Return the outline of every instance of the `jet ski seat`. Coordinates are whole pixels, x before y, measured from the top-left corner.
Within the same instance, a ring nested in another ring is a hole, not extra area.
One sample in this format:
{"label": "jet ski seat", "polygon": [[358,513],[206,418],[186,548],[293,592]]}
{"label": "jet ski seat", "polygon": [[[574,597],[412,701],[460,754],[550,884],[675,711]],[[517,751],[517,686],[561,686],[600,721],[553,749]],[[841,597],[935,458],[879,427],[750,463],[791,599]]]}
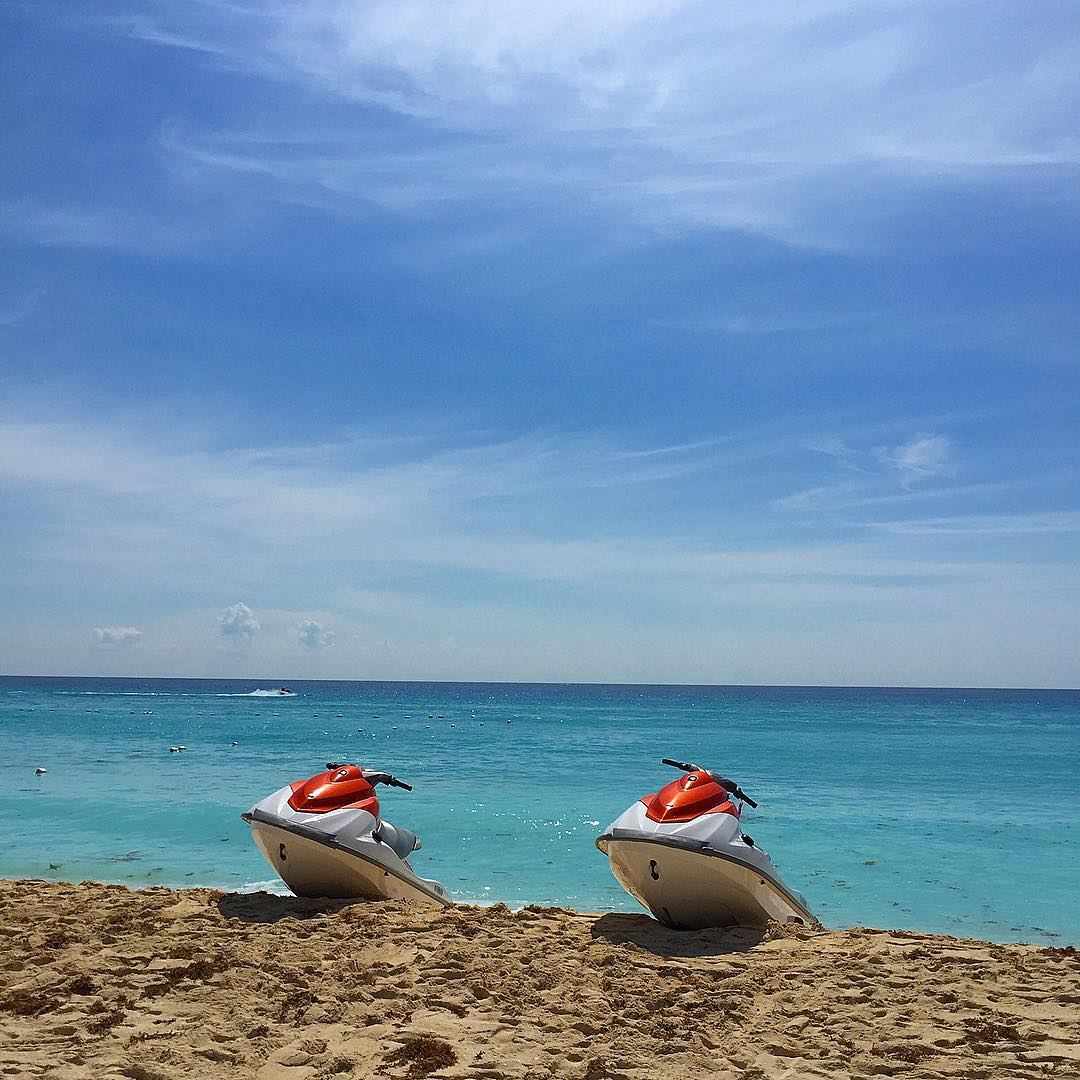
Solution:
{"label": "jet ski seat", "polygon": [[378,828],[378,833],[381,841],[389,846],[399,858],[406,859],[412,852],[421,848],[421,841],[411,830],[383,821]]}

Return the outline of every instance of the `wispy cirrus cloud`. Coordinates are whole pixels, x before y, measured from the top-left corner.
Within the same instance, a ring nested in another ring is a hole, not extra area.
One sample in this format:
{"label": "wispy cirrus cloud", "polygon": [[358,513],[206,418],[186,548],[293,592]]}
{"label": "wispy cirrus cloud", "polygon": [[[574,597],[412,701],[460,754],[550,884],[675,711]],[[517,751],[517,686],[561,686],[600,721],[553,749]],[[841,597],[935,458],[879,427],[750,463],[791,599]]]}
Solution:
{"label": "wispy cirrus cloud", "polygon": [[812,510],[831,510],[909,500],[913,498],[959,498],[1004,491],[1010,485],[990,484],[942,487],[926,486],[928,482],[954,476],[958,468],[953,439],[939,433],[917,433],[898,444],[860,448],[841,438],[833,436],[812,443],[809,449],[830,459],[841,476],[774,499],[771,504],[776,508],[789,511]]}
{"label": "wispy cirrus cloud", "polygon": [[903,444],[893,447],[879,447],[874,451],[880,461],[894,470],[903,485],[908,486],[917,480],[951,474],[954,470],[952,441],[947,437],[939,434],[917,434]]}
{"label": "wispy cirrus cloud", "polygon": [[889,534],[911,536],[990,536],[1013,537],[1040,535],[1072,534],[1080,532],[1080,511],[1064,511],[1047,513],[987,514],[867,522],[866,527]]}
{"label": "wispy cirrus cloud", "polygon": [[[0,537],[0,584],[62,590],[67,602],[99,605],[136,577],[153,581],[153,621],[138,654],[161,671],[298,670],[334,677],[362,671],[405,677],[656,677],[709,680],[708,646],[742,657],[738,672],[765,672],[749,647],[768,626],[770,665],[782,651],[791,672],[829,658],[806,645],[802,632],[825,641],[857,619],[876,626],[920,624],[939,646],[950,622],[977,609],[988,626],[1002,617],[987,596],[1051,622],[1064,620],[1058,597],[1080,581],[1054,550],[1035,558],[1025,541],[1033,530],[1072,529],[1071,512],[1060,519],[956,514],[966,496],[953,490],[948,517],[930,519],[921,502],[883,522],[851,512],[839,535],[790,527],[768,511],[769,479],[792,454],[815,455],[802,435],[775,440],[729,435],[680,443],[632,444],[608,436],[543,433],[499,441],[474,433],[468,447],[343,432],[316,442],[235,448],[233,431],[219,444],[205,428],[174,422],[170,429],[100,416],[87,420],[0,421],[0,471],[7,527]],[[998,540],[993,557],[959,553],[950,539],[966,525]],[[897,500],[918,498],[870,448],[860,452]],[[102,628],[102,647],[121,650],[127,627]],[[869,443],[865,432],[838,437],[834,449]],[[259,605],[225,601],[258,593]],[[900,449],[914,442],[910,435],[884,444]]]}
{"label": "wispy cirrus cloud", "polygon": [[[878,577],[959,572],[954,565],[860,551],[847,542],[794,542],[786,529],[773,542],[732,541],[759,533],[758,518],[769,505],[792,510],[824,502],[828,486],[775,500],[747,485],[749,477],[765,478],[807,447],[800,437],[726,436],[681,444],[629,445],[598,435],[536,433],[499,441],[475,434],[470,444],[453,446],[345,433],[314,443],[259,448],[214,447],[204,435],[175,425],[170,440],[128,425],[122,436],[107,423],[0,420],[0,479],[11,493],[32,493],[39,512],[61,516],[65,528],[38,536],[38,549],[65,562],[114,559],[117,572],[140,560],[161,563],[162,574],[219,571],[215,587],[233,589],[229,581],[287,579],[300,567],[426,568],[551,581],[649,579],[664,589],[674,582],[745,576],[833,575]],[[861,464],[846,488],[848,507],[897,504],[939,490],[954,502],[995,492],[995,485],[909,489],[907,472],[929,473],[941,455],[914,436],[888,449],[852,450],[845,440],[819,443],[841,460],[858,453]],[[258,620],[248,606],[236,603],[221,616],[221,633],[237,639],[256,635]],[[698,485],[714,483],[729,476],[740,500],[701,505]],[[665,523],[653,506],[670,504],[670,487],[681,482],[693,501]],[[616,517],[591,511],[598,498],[619,511]],[[724,527],[721,543],[704,539],[719,522]]]}
{"label": "wispy cirrus cloud", "polygon": [[[345,206],[354,199],[403,213],[432,212],[461,200],[562,199],[568,194],[651,230],[730,229],[811,245],[850,244],[921,183],[961,185],[987,179],[1022,192],[1037,169],[1080,167],[1080,140],[1066,118],[1080,105],[1073,61],[1080,39],[1075,20],[1048,12],[1035,23],[1007,0],[992,0],[974,21],[966,8],[918,0],[858,4],[845,0],[742,2],[720,6],[696,0],[648,0],[580,6],[494,2],[316,0],[301,7],[272,0],[243,5],[212,0],[198,5],[164,4],[111,20],[118,31],[148,44],[190,51],[203,62],[298,91],[293,117],[261,126],[173,124],[163,142],[178,167],[271,183],[280,194]],[[401,129],[370,123],[378,115],[400,121]],[[326,111],[302,101],[331,103]]]}

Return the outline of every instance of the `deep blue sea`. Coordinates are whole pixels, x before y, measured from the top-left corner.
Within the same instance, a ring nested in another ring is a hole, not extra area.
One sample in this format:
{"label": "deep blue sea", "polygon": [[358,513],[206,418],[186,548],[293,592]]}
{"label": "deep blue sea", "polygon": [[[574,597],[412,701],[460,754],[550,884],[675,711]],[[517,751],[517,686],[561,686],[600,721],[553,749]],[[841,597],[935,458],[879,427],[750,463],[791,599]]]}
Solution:
{"label": "deep blue sea", "polygon": [[384,816],[418,831],[425,845],[412,859],[418,873],[439,879],[463,901],[554,904],[593,911],[636,908],[613,879],[592,838],[624,808],[677,775],[658,763],[663,756],[692,760],[736,779],[761,807],[744,813],[744,826],[827,926],[899,927],[1008,941],[1080,944],[1080,691],[949,690],[340,682],[291,683],[295,697],[264,696],[277,685],[263,681],[2,678],[0,692],[0,876],[248,889],[281,887],[251,842],[239,814],[273,789],[321,770],[328,759],[387,769],[415,786],[414,792],[380,789]]}

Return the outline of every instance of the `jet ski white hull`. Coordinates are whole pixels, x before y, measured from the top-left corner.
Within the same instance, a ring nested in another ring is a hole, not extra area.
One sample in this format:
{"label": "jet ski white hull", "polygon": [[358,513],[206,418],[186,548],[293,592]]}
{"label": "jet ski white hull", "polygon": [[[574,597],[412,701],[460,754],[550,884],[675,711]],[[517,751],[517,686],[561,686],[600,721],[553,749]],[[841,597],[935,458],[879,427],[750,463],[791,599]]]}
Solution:
{"label": "jet ski white hull", "polygon": [[370,900],[399,899],[440,907],[452,904],[452,900],[440,884],[413,874],[407,862],[399,859],[383,844],[359,843],[354,847],[367,850],[346,850],[326,840],[309,837],[287,828],[282,828],[263,821],[251,820],[253,839],[267,861],[294,894],[303,897],[354,898]]}
{"label": "jet ski white hull", "polygon": [[687,930],[734,925],[764,928],[769,921],[796,921],[812,926],[817,922],[809,911],[774,875],[722,853],[691,849],[654,838],[616,838],[601,836],[596,845],[608,855],[611,870],[624,889],[650,911],[657,920],[674,928]]}

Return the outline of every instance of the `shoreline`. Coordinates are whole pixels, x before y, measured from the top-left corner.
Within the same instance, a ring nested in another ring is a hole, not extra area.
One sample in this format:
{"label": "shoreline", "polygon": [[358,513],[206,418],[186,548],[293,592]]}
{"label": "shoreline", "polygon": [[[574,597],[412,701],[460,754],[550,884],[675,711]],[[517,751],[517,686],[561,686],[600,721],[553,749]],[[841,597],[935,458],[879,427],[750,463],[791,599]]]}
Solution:
{"label": "shoreline", "polygon": [[637,913],[588,914],[559,909],[456,906],[442,910],[389,902],[310,901],[270,894],[85,883],[74,885],[26,879],[0,882],[0,1073],[77,1080],[104,1077],[163,1080],[185,1077],[327,1080],[334,1077],[563,1078],[642,1080],[710,1075],[722,1080],[809,1077],[1065,1077],[1080,1074],[1080,954],[1072,947],[1007,945],[906,931],[805,929],[672,931]]}
{"label": "shoreline", "polygon": [[[280,879],[273,877],[251,882],[219,884],[191,881],[136,882],[131,880],[102,877],[78,880],[37,875],[14,877],[0,873],[0,883],[37,882],[61,886],[95,885],[124,888],[134,892],[161,890],[176,891],[223,892],[238,896],[257,895],[296,899]],[[822,925],[823,931],[839,933],[869,930],[902,934],[913,933],[928,937],[975,941],[991,947],[1017,945],[1038,948],[1080,949],[1080,936],[1074,940],[1067,932],[1051,931],[1040,927],[1014,928],[1018,933],[1022,928],[1038,934],[1038,938],[999,940],[988,937],[973,937],[936,930],[926,930],[909,927],[897,927],[887,930],[856,923],[849,926]],[[494,907],[506,908],[512,913],[532,907],[564,911],[570,914],[600,918],[606,915],[645,915],[643,908],[630,898],[623,907],[580,909],[557,903],[553,904],[542,901],[511,902],[477,897],[468,899],[454,899],[454,908],[473,908],[484,910]]]}

